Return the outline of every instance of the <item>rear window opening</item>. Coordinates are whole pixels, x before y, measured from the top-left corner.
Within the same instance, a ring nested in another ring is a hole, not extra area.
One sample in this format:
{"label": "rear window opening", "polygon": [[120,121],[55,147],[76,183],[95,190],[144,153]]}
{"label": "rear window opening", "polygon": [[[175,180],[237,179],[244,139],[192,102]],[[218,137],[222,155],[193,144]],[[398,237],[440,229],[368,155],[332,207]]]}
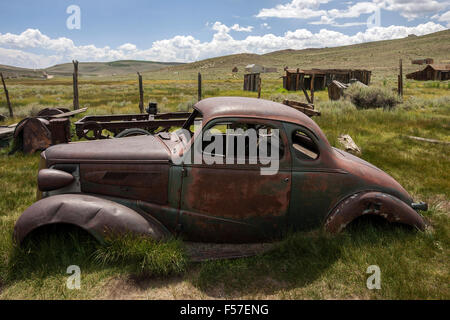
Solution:
{"label": "rear window opening", "polygon": [[313,140],[305,133],[299,130],[295,130],[293,134],[292,141],[293,145],[292,145],[295,151],[297,157],[304,160],[314,160],[318,158],[319,154],[319,150],[317,146]]}

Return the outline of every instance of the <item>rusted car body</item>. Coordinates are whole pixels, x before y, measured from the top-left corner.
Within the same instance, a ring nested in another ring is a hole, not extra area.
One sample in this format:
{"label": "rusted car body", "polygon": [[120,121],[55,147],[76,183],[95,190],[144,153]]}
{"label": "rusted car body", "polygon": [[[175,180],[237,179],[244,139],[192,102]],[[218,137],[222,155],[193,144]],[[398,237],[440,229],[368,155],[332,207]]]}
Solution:
{"label": "rusted car body", "polygon": [[204,159],[200,164],[189,160],[198,152],[205,152],[202,145],[197,151],[194,143],[199,137],[197,132],[183,145],[179,131],[123,138],[54,145],[42,153],[38,182],[38,201],[28,208],[17,221],[14,232],[15,239],[20,242],[34,229],[50,224],[71,224],[86,230],[100,240],[109,232],[131,232],[161,239],[174,235],[190,241],[222,243],[241,243],[266,242],[281,238],[289,231],[308,230],[322,226],[330,232],[338,232],[357,217],[368,214],[381,216],[392,222],[403,223],[424,231],[426,223],[417,210],[427,210],[425,203],[416,203],[402,186],[386,173],[361,159],[331,146],[318,125],[303,113],[287,106],[266,100],[235,97],[218,97],[199,101],[183,128],[190,131],[195,119],[200,119],[203,132],[216,126],[233,125],[268,127],[279,130],[279,168],[274,174],[261,175],[261,163],[207,164]]}

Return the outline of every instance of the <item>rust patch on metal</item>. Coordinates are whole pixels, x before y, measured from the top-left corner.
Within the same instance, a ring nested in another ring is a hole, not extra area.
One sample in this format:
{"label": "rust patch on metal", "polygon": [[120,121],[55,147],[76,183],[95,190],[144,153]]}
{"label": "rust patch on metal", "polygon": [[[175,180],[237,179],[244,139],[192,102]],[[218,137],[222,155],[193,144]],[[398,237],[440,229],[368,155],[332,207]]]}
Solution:
{"label": "rust patch on metal", "polygon": [[338,205],[328,217],[325,223],[325,229],[332,233],[337,233],[341,231],[351,222],[355,219],[360,216],[369,214],[381,216],[390,222],[396,222],[406,224],[415,227],[420,230],[425,230],[426,224],[423,218],[413,209],[400,200],[390,195],[378,192],[366,192],[364,193],[355,194],[344,200]]}
{"label": "rust patch on metal", "polygon": [[168,165],[160,164],[136,165],[124,164],[80,164],[80,170],[81,188],[82,192],[107,195],[108,196],[115,196],[123,198],[166,204],[168,199],[168,183],[169,169]]}
{"label": "rust patch on metal", "polygon": [[280,172],[276,175],[266,176],[261,175],[259,170],[244,170],[222,169],[216,167],[206,168],[200,168],[192,167],[189,171],[191,182],[187,184],[188,191],[185,199],[185,206],[193,211],[204,213],[214,213],[214,216],[236,219],[240,220],[253,217],[278,216],[285,214],[288,208],[289,204],[291,184],[290,173]]}

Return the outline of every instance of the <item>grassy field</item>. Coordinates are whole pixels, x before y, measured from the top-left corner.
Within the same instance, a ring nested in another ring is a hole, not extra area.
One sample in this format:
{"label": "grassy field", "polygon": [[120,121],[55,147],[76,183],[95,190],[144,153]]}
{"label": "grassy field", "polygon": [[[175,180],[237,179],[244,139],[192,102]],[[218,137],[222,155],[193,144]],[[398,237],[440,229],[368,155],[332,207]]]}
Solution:
{"label": "grassy field", "polygon": [[[174,240],[166,244],[157,244],[141,239],[127,239],[110,243],[107,247],[99,247],[84,235],[72,234],[69,238],[56,235],[23,249],[14,246],[11,239],[14,222],[25,208],[34,202],[35,195],[38,155],[25,156],[20,154],[7,157],[7,150],[0,151],[0,299],[145,298],[203,298],[348,299],[419,299],[426,298],[449,299],[450,162],[448,145],[432,144],[410,140],[404,135],[412,135],[446,141],[450,141],[450,94],[449,83],[406,81],[404,101],[393,110],[357,110],[349,101],[329,102],[326,91],[316,93],[317,105],[323,116],[315,118],[333,145],[337,145],[337,136],[343,133],[350,134],[362,150],[362,157],[392,175],[417,199],[428,201],[430,209],[425,215],[432,227],[426,232],[417,232],[396,226],[359,222],[340,235],[332,237],[317,230],[307,233],[293,234],[266,254],[246,259],[197,263],[190,262],[182,243]],[[136,81],[131,78],[114,81],[110,79],[82,80],[80,86],[81,105],[89,107],[88,114],[128,113],[137,112],[138,95]],[[71,80],[64,77],[44,82],[29,80],[14,80],[8,82],[13,105],[19,118],[48,106],[71,106]],[[162,111],[187,110],[196,98],[196,81],[181,81],[144,79],[146,99],[157,101]],[[223,81],[205,79],[204,84],[204,96],[256,96],[241,90],[241,81],[231,79]],[[281,81],[265,79],[261,97],[278,101],[285,98],[304,99],[298,95],[285,92],[281,87]],[[66,289],[66,268],[71,264],[80,265],[82,272],[81,290]],[[377,265],[381,268],[382,290],[367,290],[366,285],[368,265]],[[393,88],[396,84],[390,79],[374,84],[381,87]],[[5,101],[0,100],[0,113],[5,113]],[[18,119],[8,119],[9,124]]]}
{"label": "grassy field", "polygon": [[[212,299],[221,298],[280,299],[450,299],[450,168],[449,145],[414,141],[405,136],[416,136],[450,142],[450,82],[417,82],[407,80],[405,85],[403,101],[391,110],[376,109],[358,110],[350,101],[329,102],[326,91],[316,92],[316,105],[323,115],[315,118],[333,146],[339,146],[337,139],[340,134],[349,134],[362,150],[361,157],[387,172],[400,182],[416,199],[428,202],[431,209],[424,214],[431,227],[425,232],[417,232],[403,227],[361,220],[351,225],[340,235],[330,236],[319,230],[293,234],[266,253],[252,258],[195,263],[190,261],[184,244],[175,239],[163,244],[131,237],[112,241],[101,247],[84,234],[70,230],[50,236],[44,233],[34,242],[23,248],[14,247],[11,237],[14,224],[19,215],[35,200],[38,155],[7,155],[7,148],[0,151],[0,299]],[[450,31],[433,35],[331,49],[279,52],[262,56],[238,55],[213,59],[169,68],[144,74],[145,101],[157,101],[161,112],[188,110],[196,100],[196,73],[203,72],[203,97],[222,96],[242,96],[255,97],[256,93],[242,91],[242,70],[235,76],[230,71],[232,66],[255,62],[280,67],[284,65],[322,67],[327,62],[326,67],[366,67],[374,70],[373,85],[388,90],[395,89],[398,57],[413,58],[428,56],[443,60],[450,41]],[[89,107],[87,113],[77,116],[75,120],[87,114],[138,113],[138,89],[136,75],[121,75],[114,77],[80,77],[80,107]],[[11,124],[46,107],[72,107],[72,83],[70,77],[57,77],[51,80],[9,79],[7,83],[16,116],[0,124]],[[286,98],[304,100],[302,95],[285,92],[278,74],[264,74],[261,98],[278,101]],[[366,288],[367,267],[377,264],[381,270],[381,290],[370,290]],[[82,273],[80,290],[66,289],[68,265],[79,265]],[[0,90],[0,114],[8,114],[3,94]],[[406,71],[420,69],[407,64]]]}

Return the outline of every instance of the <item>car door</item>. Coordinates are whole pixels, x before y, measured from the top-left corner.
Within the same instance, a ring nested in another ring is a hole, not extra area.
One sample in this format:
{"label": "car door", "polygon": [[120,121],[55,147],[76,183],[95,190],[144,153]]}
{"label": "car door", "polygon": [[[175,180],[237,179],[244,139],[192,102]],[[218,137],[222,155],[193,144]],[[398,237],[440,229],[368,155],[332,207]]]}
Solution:
{"label": "car door", "polygon": [[289,123],[285,123],[285,130],[289,140],[292,158],[292,179],[291,202],[287,220],[291,231],[304,230],[308,230],[319,227],[323,224],[327,214],[342,197],[360,189],[359,182],[344,170],[337,167],[333,159],[331,148],[323,141],[321,141],[315,133],[307,128],[299,125]]}
{"label": "car door", "polygon": [[[234,243],[239,242],[254,242],[268,240],[280,237],[286,229],[286,217],[289,207],[291,184],[290,159],[290,149],[285,147],[287,140],[283,127],[280,122],[261,119],[234,118],[230,119],[221,118],[210,121],[203,129],[204,134],[196,138],[204,140],[206,133],[210,132],[211,142],[217,140],[220,135],[225,142],[221,142],[224,150],[215,150],[211,153],[210,143],[203,141],[194,144],[192,153],[202,154],[200,163],[184,164],[179,219],[181,226],[181,234],[186,239],[198,241]],[[257,152],[255,162],[254,153],[250,154],[256,140],[257,151],[261,147],[261,143],[269,141],[270,146],[278,129],[279,136],[279,145],[274,155],[278,153],[278,168],[269,174],[262,174],[262,169],[271,166],[276,167],[272,161],[269,165],[261,152]],[[237,152],[237,139],[242,139],[242,132],[251,132],[252,129],[257,135],[256,139],[252,141],[250,136],[245,136],[245,162],[242,153]],[[214,163],[207,163],[208,155],[223,159],[221,164],[219,159]],[[236,145],[228,144],[232,139],[236,139]],[[229,132],[234,129],[234,133]]]}

